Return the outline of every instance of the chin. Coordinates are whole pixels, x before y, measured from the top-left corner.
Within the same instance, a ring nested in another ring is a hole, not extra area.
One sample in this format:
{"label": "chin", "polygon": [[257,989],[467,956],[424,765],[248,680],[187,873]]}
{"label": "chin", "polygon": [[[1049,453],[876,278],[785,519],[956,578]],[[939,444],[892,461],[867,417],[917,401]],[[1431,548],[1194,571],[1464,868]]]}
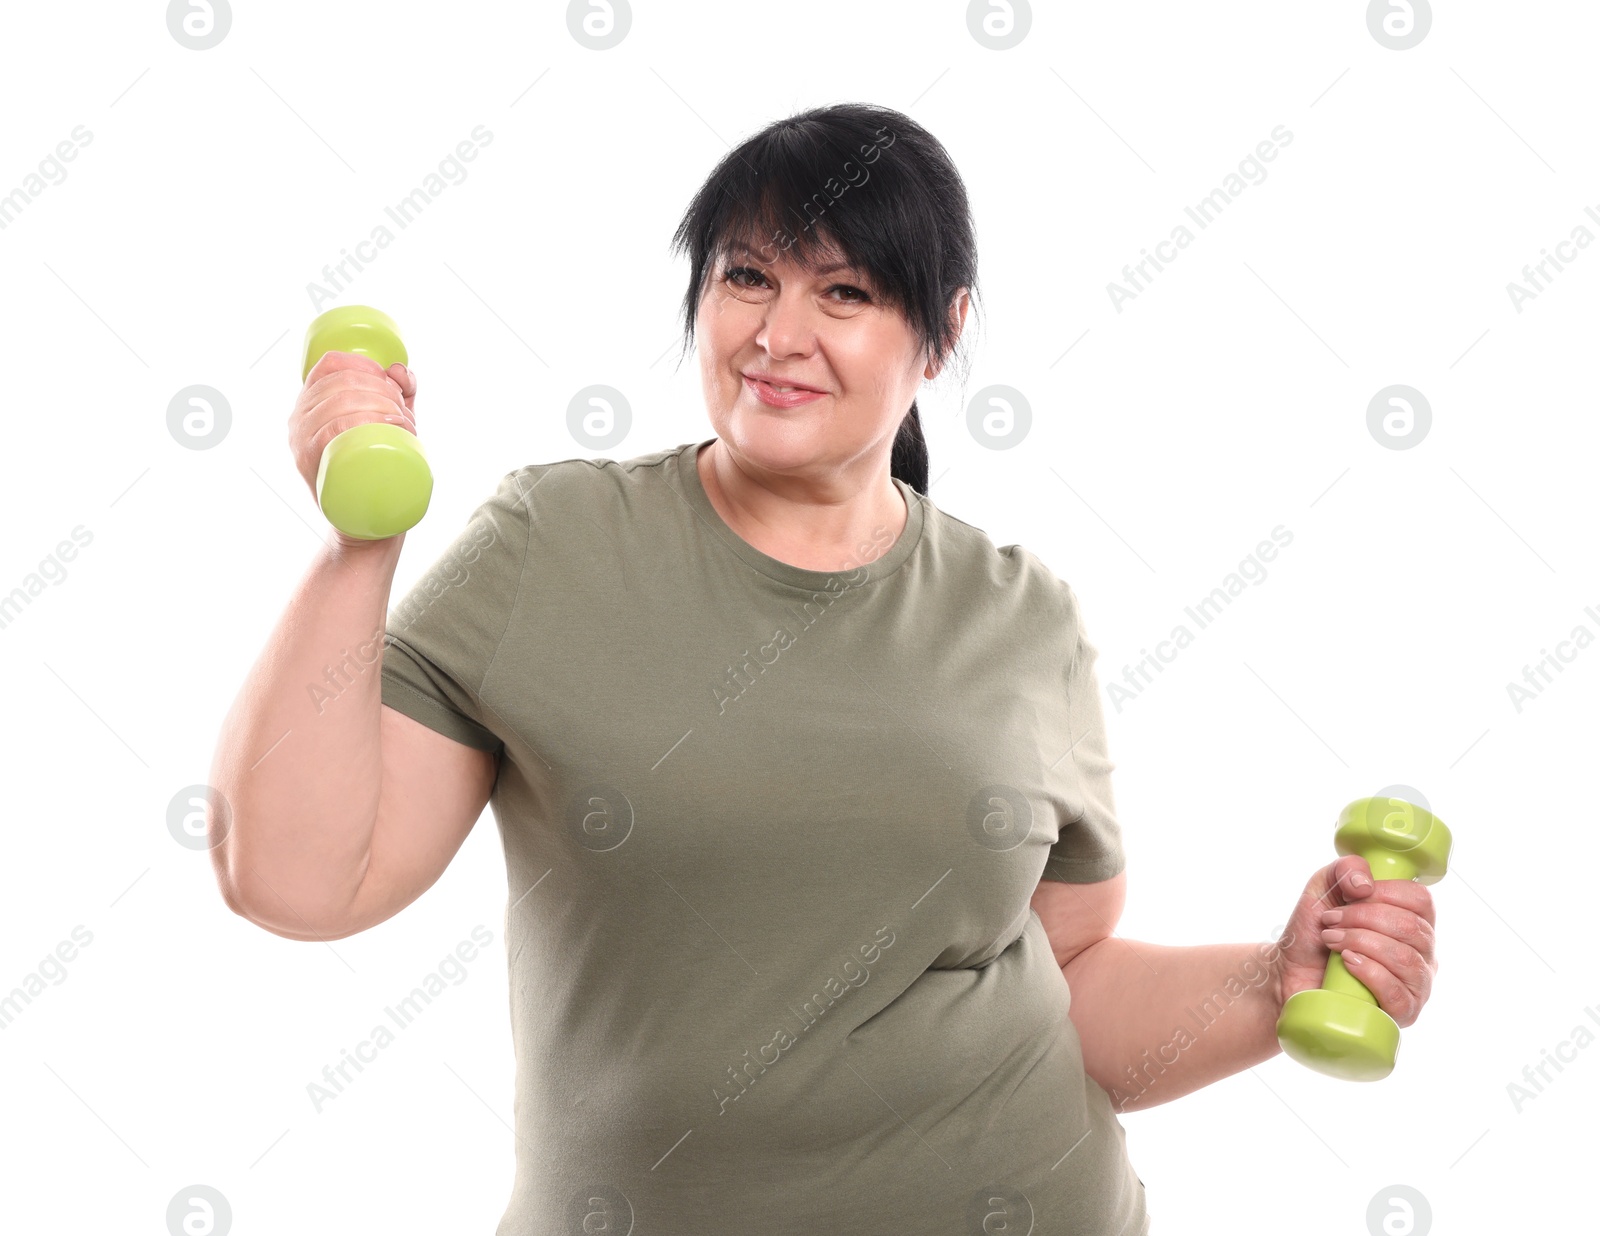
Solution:
{"label": "chin", "polygon": [[737,421],[728,435],[719,434],[724,449],[744,460],[752,467],[775,473],[805,472],[814,467],[820,458],[828,454],[824,444],[817,441],[815,434],[807,429],[797,430],[795,426],[776,423],[751,425],[748,421],[738,426]]}

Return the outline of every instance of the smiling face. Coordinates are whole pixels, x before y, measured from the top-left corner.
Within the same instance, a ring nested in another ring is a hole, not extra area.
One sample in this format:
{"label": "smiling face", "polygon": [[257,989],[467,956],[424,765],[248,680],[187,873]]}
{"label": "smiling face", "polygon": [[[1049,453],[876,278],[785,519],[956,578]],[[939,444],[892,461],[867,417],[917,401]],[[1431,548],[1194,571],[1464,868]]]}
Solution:
{"label": "smiling face", "polygon": [[[865,271],[841,265],[842,257],[830,246],[823,250],[813,271],[800,268],[786,251],[771,245],[762,253],[737,245],[710,266],[695,323],[706,409],[719,442],[761,472],[786,473],[822,481],[847,473],[860,488],[878,471],[886,476],[894,437],[923,380],[938,373],[902,312],[884,302]],[[746,374],[766,373],[780,383],[810,387],[822,393],[788,408],[765,403]]]}

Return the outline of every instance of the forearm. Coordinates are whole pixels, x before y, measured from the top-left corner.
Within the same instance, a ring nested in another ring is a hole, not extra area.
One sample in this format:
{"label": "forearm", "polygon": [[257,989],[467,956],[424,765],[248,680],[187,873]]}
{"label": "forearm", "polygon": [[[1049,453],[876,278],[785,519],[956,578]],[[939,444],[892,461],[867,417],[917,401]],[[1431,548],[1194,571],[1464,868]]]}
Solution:
{"label": "forearm", "polygon": [[1274,1030],[1282,1000],[1273,967],[1278,944],[1223,944],[1188,947],[1170,947],[1112,937],[1084,949],[1062,969],[1071,993],[1070,1015],[1080,1037],[1086,1073],[1107,1092],[1117,1112],[1151,1107],[1181,1096],[1265,1060],[1280,1051]]}

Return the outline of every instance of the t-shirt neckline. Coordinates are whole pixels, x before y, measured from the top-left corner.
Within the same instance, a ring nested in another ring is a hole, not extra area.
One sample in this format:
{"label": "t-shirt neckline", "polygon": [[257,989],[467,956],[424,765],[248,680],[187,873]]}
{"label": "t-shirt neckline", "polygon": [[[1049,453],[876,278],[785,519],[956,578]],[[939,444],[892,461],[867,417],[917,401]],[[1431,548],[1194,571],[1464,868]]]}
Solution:
{"label": "t-shirt neckline", "polygon": [[906,501],[907,521],[894,544],[874,558],[875,545],[863,546],[859,568],[823,571],[799,567],[774,558],[748,543],[731,528],[712,504],[699,477],[697,462],[699,451],[717,439],[713,437],[683,446],[674,456],[677,485],[699,517],[729,549],[754,570],[781,583],[808,590],[821,590],[840,581],[856,586],[873,583],[893,574],[909,557],[920,540],[925,521],[923,496],[898,477],[890,477]]}

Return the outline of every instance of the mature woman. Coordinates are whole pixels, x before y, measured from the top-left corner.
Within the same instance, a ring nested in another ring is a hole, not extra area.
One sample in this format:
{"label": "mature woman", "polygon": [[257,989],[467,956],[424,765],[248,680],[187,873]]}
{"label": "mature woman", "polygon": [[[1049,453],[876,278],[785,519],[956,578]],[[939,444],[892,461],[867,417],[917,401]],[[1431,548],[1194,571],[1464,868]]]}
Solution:
{"label": "mature woman", "polygon": [[[1345,957],[1402,1025],[1416,1019],[1433,969],[1428,891],[1343,858],[1312,877],[1278,946],[1157,947],[1113,937],[1126,881],[1094,662],[1074,591],[1025,548],[1003,545],[931,503],[915,395],[954,353],[977,282],[965,189],[941,144],[899,112],[847,104],[778,121],[728,154],[691,204],[676,238],[691,260],[685,344],[697,340],[711,437],[619,461],[576,457],[508,472],[461,536],[389,615],[380,676],[352,671],[335,705],[310,718],[302,693],[329,662],[381,629],[401,541],[333,540],[306,578],[230,716],[214,779],[234,808],[231,830],[216,822],[219,878],[234,910],[291,939],[340,938],[387,919],[433,884],[489,801],[505,844],[509,894],[504,927],[517,1066],[515,1187],[498,1232],[813,1233],[1148,1232],[1147,1204],[1116,1114],[1174,1098],[1270,1056],[1281,1001],[1322,978],[1321,911],[1342,905]],[[411,372],[336,352],[311,370],[290,433],[309,485],[324,441],[352,422],[385,417],[413,427]],[[1220,1001],[1227,1014],[1177,1041],[1185,1010]]]}

